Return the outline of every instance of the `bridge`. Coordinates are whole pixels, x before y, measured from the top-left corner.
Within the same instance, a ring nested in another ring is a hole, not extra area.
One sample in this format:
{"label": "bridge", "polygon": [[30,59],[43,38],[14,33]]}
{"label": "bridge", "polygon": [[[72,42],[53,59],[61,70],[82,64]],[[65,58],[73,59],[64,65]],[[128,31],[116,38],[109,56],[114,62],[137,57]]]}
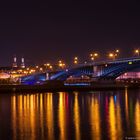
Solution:
{"label": "bridge", "polygon": [[43,82],[49,80],[58,80],[65,81],[68,77],[72,76],[79,77],[83,75],[85,75],[91,78],[91,79],[98,80],[103,80],[101,79],[110,80],[108,79],[114,80],[121,75],[127,72],[134,71],[132,70],[140,69],[140,58],[136,57],[132,57],[134,58],[127,58],[119,59],[112,61],[104,61],[89,63],[85,64],[81,64],[71,68],[66,69],[62,71],[58,71],[52,74],[48,72],[44,73],[40,73],[27,76],[21,78],[21,82],[24,83],[34,83],[39,82],[37,83]]}

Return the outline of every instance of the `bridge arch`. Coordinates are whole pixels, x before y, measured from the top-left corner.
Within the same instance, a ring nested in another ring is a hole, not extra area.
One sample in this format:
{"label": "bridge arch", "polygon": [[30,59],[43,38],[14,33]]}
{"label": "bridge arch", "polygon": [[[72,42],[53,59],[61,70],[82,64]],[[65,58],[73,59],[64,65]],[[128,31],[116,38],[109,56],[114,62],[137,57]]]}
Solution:
{"label": "bridge arch", "polygon": [[[137,68],[140,68],[140,59],[138,58],[134,59],[131,59],[123,60],[108,62],[109,63],[105,62],[96,64],[96,63],[85,65],[78,66],[74,68],[69,69],[64,71],[60,71],[55,73],[48,78],[51,80],[60,80],[64,81],[70,76],[78,76],[85,75],[98,79],[114,79],[114,80],[121,75],[127,72],[132,71]],[[42,81],[41,82],[48,80],[46,78],[46,73],[41,73],[43,74],[36,74],[24,77],[22,77],[22,82],[29,82],[34,83],[38,81]],[[95,70],[94,71],[94,67],[99,67]]]}

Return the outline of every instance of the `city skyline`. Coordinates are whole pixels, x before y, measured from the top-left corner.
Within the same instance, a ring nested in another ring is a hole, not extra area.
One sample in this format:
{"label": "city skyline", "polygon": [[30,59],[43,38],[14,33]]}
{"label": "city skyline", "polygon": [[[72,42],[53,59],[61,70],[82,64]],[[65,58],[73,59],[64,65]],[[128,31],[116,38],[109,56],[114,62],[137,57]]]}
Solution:
{"label": "city skyline", "polygon": [[[41,63],[32,62],[28,60],[28,56],[26,59],[22,54],[22,56],[14,54],[13,57],[10,61],[10,65],[9,66],[13,65],[14,64],[15,66],[15,63],[17,68],[17,65],[24,65],[21,63],[26,63],[27,68],[29,66],[34,66],[41,65],[50,64],[50,63],[54,65],[59,65],[60,61],[61,63],[65,63],[68,66],[69,65],[84,64],[94,62],[111,61],[122,59],[126,58],[127,57],[122,56],[123,52],[123,50],[117,49],[112,50],[114,49],[110,50],[106,51],[108,52],[104,52],[104,54],[101,54],[101,51],[91,51],[88,55],[83,57],[83,58],[79,55],[76,56],[72,55],[75,57],[70,57],[67,61],[61,57],[62,58],[57,58],[55,61],[47,60],[44,59]],[[128,57],[127,58],[136,58],[140,56],[140,48],[136,48],[138,49],[130,50],[129,54],[131,55]]]}

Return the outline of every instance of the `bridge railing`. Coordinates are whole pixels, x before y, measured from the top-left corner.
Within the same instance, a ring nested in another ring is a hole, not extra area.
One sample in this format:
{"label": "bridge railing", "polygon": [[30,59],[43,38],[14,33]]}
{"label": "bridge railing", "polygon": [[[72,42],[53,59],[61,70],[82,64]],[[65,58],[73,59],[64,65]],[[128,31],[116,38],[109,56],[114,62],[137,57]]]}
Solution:
{"label": "bridge railing", "polygon": [[110,64],[122,63],[131,62],[129,61],[133,62],[136,61],[140,61],[140,57],[131,57],[129,58],[124,58],[116,59],[112,61],[112,60],[101,61],[97,61],[84,64],[80,64],[76,66],[75,65],[75,69],[77,67],[83,66],[96,65]]}

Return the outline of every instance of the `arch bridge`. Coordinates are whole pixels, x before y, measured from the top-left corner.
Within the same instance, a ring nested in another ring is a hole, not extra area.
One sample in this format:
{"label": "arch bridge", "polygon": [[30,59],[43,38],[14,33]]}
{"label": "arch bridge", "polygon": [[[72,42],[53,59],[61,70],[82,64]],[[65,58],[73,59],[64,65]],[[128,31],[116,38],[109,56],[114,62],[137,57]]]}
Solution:
{"label": "arch bridge", "polygon": [[76,65],[78,66],[74,67],[61,71],[59,71],[53,74],[47,73],[48,72],[44,73],[35,74],[27,76],[21,78],[21,81],[24,83],[28,82],[31,83],[42,81],[51,80],[58,80],[65,81],[68,77],[73,76],[78,77],[84,75],[88,76],[92,79],[100,80],[103,79],[110,79],[114,80],[121,75],[127,72],[132,71],[136,69],[140,69],[140,58],[126,58],[124,59],[119,59],[112,61],[104,61],[91,63],[80,65]]}

